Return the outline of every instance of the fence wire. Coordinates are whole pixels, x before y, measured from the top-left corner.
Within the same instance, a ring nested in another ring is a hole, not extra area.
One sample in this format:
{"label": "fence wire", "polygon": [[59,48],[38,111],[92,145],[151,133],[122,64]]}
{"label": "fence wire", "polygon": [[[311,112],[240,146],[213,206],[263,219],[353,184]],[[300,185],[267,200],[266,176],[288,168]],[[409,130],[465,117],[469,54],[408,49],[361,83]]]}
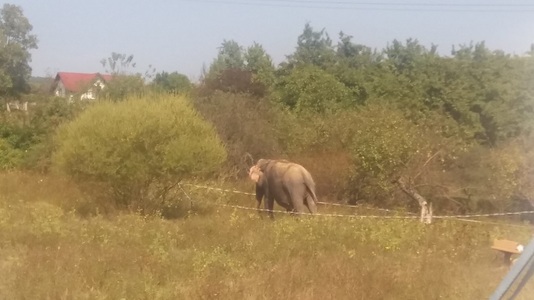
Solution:
{"label": "fence wire", "polygon": [[[219,203],[214,203],[219,206],[237,209],[264,212],[270,212],[278,214],[304,215],[322,217],[338,217],[366,219],[420,219],[420,216],[413,213],[397,211],[387,209],[373,208],[374,209],[399,214],[411,214],[409,215],[398,215],[390,216],[343,214],[334,214],[330,213],[324,214],[318,213],[311,215],[307,213],[291,212],[279,210],[271,210],[259,208]],[[452,219],[472,222],[493,224],[506,225],[510,224],[492,222],[468,220],[472,218],[491,217],[508,216],[530,214],[534,214],[534,210],[526,210],[524,211],[497,213],[469,214],[445,215],[435,215],[431,217],[434,219]],[[220,188],[216,188],[203,185],[184,183],[184,185],[215,191],[247,195],[255,195],[254,193],[250,193],[234,190]],[[353,208],[365,208],[364,206],[322,202],[318,202],[318,204],[333,206]],[[191,202],[191,197],[182,189],[183,192]]]}

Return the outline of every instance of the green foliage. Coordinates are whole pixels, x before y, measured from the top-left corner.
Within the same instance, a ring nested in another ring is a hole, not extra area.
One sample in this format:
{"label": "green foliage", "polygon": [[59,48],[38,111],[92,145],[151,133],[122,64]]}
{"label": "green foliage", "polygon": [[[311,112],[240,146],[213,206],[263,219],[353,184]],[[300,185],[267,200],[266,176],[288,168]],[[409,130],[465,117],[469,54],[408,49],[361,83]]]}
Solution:
{"label": "green foliage", "polygon": [[297,47],[294,53],[288,57],[288,61],[289,65],[311,65],[322,68],[326,68],[329,67],[335,63],[335,51],[332,45],[332,41],[324,29],[320,31],[314,31],[312,27],[309,23],[306,23],[303,32],[298,38]]}
{"label": "green foliage", "polygon": [[185,98],[157,94],[144,97],[131,97],[120,103],[102,102],[90,107],[74,121],[61,128],[58,137],[57,151],[54,155],[54,162],[58,169],[68,174],[80,182],[86,181],[103,183],[110,188],[118,204],[133,208],[149,209],[160,208],[165,203],[167,194],[179,181],[187,177],[206,175],[216,170],[226,158],[226,152],[212,127],[201,119]]}
{"label": "green foliage", "polygon": [[0,160],[0,169],[11,169],[17,167],[21,167],[27,155],[28,150],[37,143],[36,134],[31,127],[26,124],[27,120],[26,116],[21,116],[17,114],[3,115],[2,122],[0,122],[0,148],[2,153],[2,157]]}
{"label": "green foliage", "polygon": [[255,42],[252,46],[248,47],[245,53],[244,52],[245,69],[252,72],[256,74],[267,73],[274,73],[274,68],[271,57],[267,54],[263,46]]}
{"label": "green foliage", "polygon": [[162,73],[157,73],[152,84],[152,85],[158,89],[175,94],[180,94],[189,92],[192,88],[192,85],[188,77],[184,75],[177,72],[168,73],[166,72],[160,72]]}
{"label": "green foliage", "polygon": [[502,146],[490,148],[480,146],[473,149],[458,160],[457,164],[451,171],[460,181],[465,182],[465,192],[468,199],[464,202],[470,211],[478,210],[485,211],[507,211],[531,209],[534,204],[534,187],[532,183],[534,166],[534,153],[530,139],[514,140]]}
{"label": "green foliage", "polygon": [[365,45],[353,43],[352,40],[353,37],[342,32],[339,32],[339,40],[338,44],[336,48],[337,60],[342,62],[343,67],[358,68],[364,68],[368,67],[374,63],[380,62],[382,59],[382,55],[375,50],[373,50]]}
{"label": "green foliage", "polygon": [[215,91],[219,91],[235,93],[246,93],[261,97],[265,96],[268,89],[274,82],[274,68],[270,57],[260,44],[255,43],[245,50],[235,41],[227,41],[225,40],[220,47],[218,56],[210,66],[208,74],[204,74],[201,90],[201,96],[210,95]]}
{"label": "green foliage", "polygon": [[[145,79],[148,79],[152,77],[155,70],[152,66],[143,74],[134,72],[133,70],[136,66],[133,55],[129,55],[113,52],[112,51],[110,57],[102,59],[100,62],[107,72],[112,75],[112,80],[106,83],[105,89],[98,91],[98,97],[113,101],[121,101],[131,96],[141,96],[146,92]],[[163,84],[164,81],[171,83],[167,80],[161,80],[159,85],[165,89],[170,86],[168,84]],[[164,79],[169,79],[166,75]]]}
{"label": "green foliage", "polygon": [[242,69],[245,65],[245,61],[243,55],[243,49],[236,41],[230,40],[224,40],[219,48],[218,56],[214,60],[210,66],[208,74],[205,75],[205,78],[212,78],[216,77],[223,71],[227,69]]}
{"label": "green foliage", "polygon": [[[329,195],[344,195],[343,200],[363,200],[374,204],[412,207],[415,202],[400,192],[394,181],[400,178],[434,205],[437,211],[469,212],[519,209],[534,199],[532,145],[529,141],[534,131],[534,50],[520,57],[487,48],[483,42],[453,47],[451,56],[440,56],[435,45],[426,46],[414,39],[392,41],[383,49],[372,49],[342,31],[334,42],[324,28],[318,32],[307,23],[298,38],[295,50],[277,68],[263,47],[258,42],[244,48],[233,40],[224,40],[198,87],[193,87],[184,74],[162,72],[157,74],[151,87],[171,94],[191,91],[195,106],[206,120],[212,123],[228,150],[228,162],[218,173],[223,176],[245,175],[252,157],[288,158],[307,165],[317,179],[320,192]],[[55,146],[52,134],[61,123],[76,117],[82,107],[57,100],[44,100],[27,97],[31,104],[29,113],[19,111],[3,115],[0,125],[1,168],[31,167],[46,172]],[[28,51],[36,47],[36,37],[30,34],[31,26],[17,6],[4,5],[0,34],[4,44],[0,44],[0,93],[10,95],[26,91]],[[154,166],[163,167],[168,162],[162,159],[159,166],[145,157],[146,147],[140,134],[132,153],[120,152],[134,162],[122,163],[118,173],[110,169],[105,175],[87,175],[94,182],[112,175],[117,198],[158,198],[169,184],[174,173],[159,172],[142,177]],[[134,74],[135,63],[132,55],[114,53],[101,64],[115,76],[102,92],[101,98],[113,102],[139,97],[149,98],[145,80],[149,75]],[[125,190],[129,179],[147,182],[149,178],[157,178],[148,188],[141,183],[129,190],[133,196],[120,195],[118,185]],[[114,150],[109,153],[95,151],[95,157],[117,159]],[[110,134],[117,131],[112,125],[104,122]],[[103,123],[98,117],[92,117],[94,124]],[[166,152],[158,148],[154,155]],[[106,163],[94,165],[102,169]]]}
{"label": "green foliage", "polygon": [[27,151],[24,161],[24,167],[30,169],[46,172],[50,169],[52,153],[54,149],[54,137],[56,133],[56,129],[63,124],[76,118],[83,110],[87,104],[78,102],[69,103],[66,99],[55,97],[41,97],[36,101],[36,105],[32,107],[29,128],[33,134],[32,144]]}
{"label": "green foliage", "polygon": [[420,45],[418,41],[413,39],[407,39],[405,44],[395,39],[384,51],[386,57],[386,61],[393,66],[396,73],[406,73],[411,74],[414,70],[418,68],[419,64],[429,56],[431,57],[436,55],[437,46],[433,45],[431,49],[427,50],[424,46]]}
{"label": "green foliage", "polygon": [[24,100],[30,100],[35,103],[26,114],[16,111],[2,114],[2,120],[0,123],[0,138],[3,140],[2,147],[6,155],[0,164],[0,168],[9,168],[18,167],[44,171],[48,170],[50,163],[50,159],[53,146],[53,136],[57,127],[64,122],[71,120],[81,111],[82,107],[81,103],[73,103],[69,104],[66,99],[37,95],[29,95],[24,97]]}
{"label": "green foliage", "polygon": [[332,113],[353,105],[356,101],[351,96],[352,94],[350,89],[340,82],[332,75],[316,67],[309,66],[294,68],[288,75],[280,78],[276,88],[275,100],[293,110],[298,111],[310,111],[322,113]]}
{"label": "green foliage", "polygon": [[253,74],[253,81],[256,82],[262,83],[264,86],[269,87],[274,83],[275,77],[275,69],[271,58],[260,44],[255,43],[248,48],[244,54],[244,58],[246,63],[245,69],[249,71]]}
{"label": "green foliage", "polygon": [[140,96],[144,94],[146,90],[145,85],[143,78],[139,75],[115,75],[111,81],[107,83],[105,88],[100,92],[100,96],[104,99],[108,99],[112,101],[121,101],[130,97]]}
{"label": "green foliage", "polygon": [[[370,106],[363,109],[353,117],[353,129],[347,133],[346,138],[353,157],[353,170],[350,181],[353,188],[353,196],[375,203],[387,203],[393,205],[407,205],[391,202],[393,193],[397,191],[396,182],[400,177],[410,180],[410,184],[416,185],[432,186],[434,182],[444,182],[443,172],[447,171],[449,165],[459,155],[465,152],[468,148],[453,128],[445,128],[446,122],[435,115],[434,119],[422,120],[418,125],[407,119],[401,111],[381,106]],[[435,189],[429,188],[421,192],[431,198],[437,193]],[[416,203],[412,201],[406,201],[409,206]]]}
{"label": "green foliage", "polygon": [[37,39],[35,35],[31,34],[32,26],[28,20],[23,14],[22,9],[18,6],[5,3],[0,11],[0,96],[9,95],[14,95],[29,92],[29,80],[31,73],[31,69],[29,65],[31,58],[30,49],[37,49]]}
{"label": "green foliage", "polygon": [[0,137],[0,170],[12,169],[21,165],[23,161],[24,153],[22,150],[14,148],[8,140]]}

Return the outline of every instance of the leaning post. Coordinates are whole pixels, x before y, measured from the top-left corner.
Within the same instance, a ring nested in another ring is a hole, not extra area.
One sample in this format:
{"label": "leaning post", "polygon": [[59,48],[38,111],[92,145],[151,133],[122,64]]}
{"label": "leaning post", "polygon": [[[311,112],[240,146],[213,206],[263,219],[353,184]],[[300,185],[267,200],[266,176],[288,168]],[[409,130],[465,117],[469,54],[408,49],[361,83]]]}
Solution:
{"label": "leaning post", "polygon": [[396,182],[403,192],[418,202],[421,208],[421,222],[427,224],[431,224],[432,220],[432,204],[427,202],[425,198],[421,195],[410,185],[406,183],[402,177],[398,179],[397,178]]}

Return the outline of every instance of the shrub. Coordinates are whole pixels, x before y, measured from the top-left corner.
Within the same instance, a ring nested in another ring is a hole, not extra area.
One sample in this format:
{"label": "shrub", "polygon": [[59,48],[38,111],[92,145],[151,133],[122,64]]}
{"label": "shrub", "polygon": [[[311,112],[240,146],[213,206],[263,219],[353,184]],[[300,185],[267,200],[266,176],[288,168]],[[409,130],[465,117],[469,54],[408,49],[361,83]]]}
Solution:
{"label": "shrub", "polygon": [[263,99],[258,99],[246,94],[234,94],[217,91],[209,97],[200,97],[195,100],[195,106],[201,114],[215,126],[219,135],[226,145],[228,152],[228,169],[234,168],[240,176],[244,176],[248,173],[248,169],[252,163],[247,153],[253,156],[254,161],[262,157],[276,157],[282,154],[279,143],[280,136],[279,136],[275,126],[277,113],[275,108],[271,107],[268,102]]}
{"label": "shrub", "polygon": [[202,176],[214,171],[223,163],[226,157],[226,152],[213,127],[201,119],[185,98],[159,94],[142,97],[131,96],[119,103],[102,102],[90,107],[74,121],[59,128],[57,149],[53,157],[53,162],[57,169],[66,172],[79,182],[101,183],[108,187],[114,197],[115,203],[122,207],[141,209],[158,209],[165,203],[169,191],[182,179],[189,176]]}
{"label": "shrub", "polygon": [[6,140],[0,137],[0,170],[12,169],[21,165],[23,160],[24,152],[18,149],[16,149]]}
{"label": "shrub", "polygon": [[33,144],[27,150],[24,161],[24,168],[45,172],[49,170],[51,162],[51,158],[54,145],[53,138],[58,127],[62,124],[72,120],[89,104],[81,102],[74,102],[70,103],[65,99],[57,97],[40,97],[34,108],[32,108],[29,129],[32,134],[32,140]]}
{"label": "shrub", "polygon": [[17,167],[46,171],[49,168],[52,145],[51,141],[57,127],[61,124],[72,119],[82,110],[83,106],[81,103],[68,103],[66,99],[41,95],[31,95],[23,98],[33,103],[26,112],[14,110],[13,112],[0,114],[1,119],[0,124],[0,150],[1,154],[0,163],[0,169],[7,169]]}
{"label": "shrub", "polygon": [[136,75],[114,75],[113,79],[110,81],[102,91],[99,91],[101,97],[114,101],[121,101],[130,97],[142,95],[145,91],[145,84],[143,78],[138,74]]}

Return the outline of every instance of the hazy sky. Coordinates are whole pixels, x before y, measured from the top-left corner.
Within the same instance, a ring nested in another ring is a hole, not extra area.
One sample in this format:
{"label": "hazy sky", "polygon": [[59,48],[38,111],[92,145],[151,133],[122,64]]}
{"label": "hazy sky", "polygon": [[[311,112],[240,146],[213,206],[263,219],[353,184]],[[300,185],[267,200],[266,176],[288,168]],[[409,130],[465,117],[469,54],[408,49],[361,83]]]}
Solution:
{"label": "hazy sky", "polygon": [[[236,41],[245,48],[255,41],[263,45],[277,64],[295,49],[298,36],[308,21],[315,29],[325,28],[336,44],[339,30],[353,36],[353,41],[375,48],[381,49],[394,39],[403,40],[411,37],[417,39],[424,45],[437,44],[441,54],[449,54],[453,45],[484,41],[490,49],[499,49],[509,53],[522,54],[528,51],[534,42],[534,0],[517,1],[443,0],[331,0],[288,0],[284,1],[266,0],[196,0],[188,1],[152,0],[148,1],[134,0],[123,1],[103,0],[82,1],[66,0],[12,0],[6,2],[21,6],[39,40],[39,49],[33,51],[32,67],[34,76],[54,75],[59,71],[84,72],[102,72],[101,59],[110,56],[111,52],[133,54],[137,65],[136,71],[144,74],[150,63],[158,71],[179,72],[197,79],[203,64],[209,65],[217,53],[217,48],[224,39]],[[407,3],[420,5],[412,6]]]}

